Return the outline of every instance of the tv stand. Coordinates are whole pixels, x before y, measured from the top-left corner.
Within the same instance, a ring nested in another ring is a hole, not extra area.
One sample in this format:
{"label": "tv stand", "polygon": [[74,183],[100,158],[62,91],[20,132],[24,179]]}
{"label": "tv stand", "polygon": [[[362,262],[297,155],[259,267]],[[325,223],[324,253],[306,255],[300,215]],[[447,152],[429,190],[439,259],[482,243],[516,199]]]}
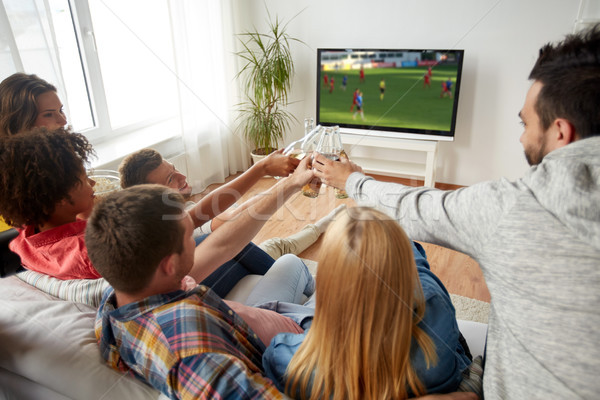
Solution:
{"label": "tv stand", "polygon": [[[435,171],[437,155],[437,141],[422,140],[415,140],[381,137],[368,136],[342,133],[341,136],[344,148],[351,160],[363,168],[364,172],[389,176],[402,177],[424,177],[424,186],[434,187],[435,183]],[[370,148],[393,149],[407,151],[426,152],[426,159],[424,163],[404,162],[402,160],[376,159],[372,157],[360,155],[358,150],[362,147]]]}

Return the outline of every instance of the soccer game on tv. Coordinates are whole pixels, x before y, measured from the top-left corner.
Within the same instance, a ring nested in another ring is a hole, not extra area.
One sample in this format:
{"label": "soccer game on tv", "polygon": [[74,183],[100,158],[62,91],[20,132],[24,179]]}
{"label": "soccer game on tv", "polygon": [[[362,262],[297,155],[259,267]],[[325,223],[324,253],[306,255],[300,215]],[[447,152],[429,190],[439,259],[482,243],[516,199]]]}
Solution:
{"label": "soccer game on tv", "polygon": [[462,65],[463,50],[374,50],[318,49],[317,122],[326,125],[339,125],[343,127],[414,133],[441,136],[454,136],[454,131]]}

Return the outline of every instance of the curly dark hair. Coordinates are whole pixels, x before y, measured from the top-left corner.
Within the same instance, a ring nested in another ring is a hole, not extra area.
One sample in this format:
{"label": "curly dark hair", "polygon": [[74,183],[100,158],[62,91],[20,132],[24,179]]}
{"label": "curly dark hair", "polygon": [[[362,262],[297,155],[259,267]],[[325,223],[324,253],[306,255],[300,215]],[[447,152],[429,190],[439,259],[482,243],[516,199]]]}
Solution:
{"label": "curly dark hair", "polygon": [[129,155],[122,162],[119,167],[120,180],[122,188],[127,188],[133,186],[147,183],[147,175],[160,166],[163,160],[162,156],[156,150],[149,148],[145,148]]}
{"label": "curly dark hair", "polygon": [[564,40],[556,45],[547,44],[540,49],[539,56],[530,74],[529,79],[539,81],[543,86],[538,96],[535,108],[545,131],[556,118],[564,118],[574,125],[577,138],[581,139],[600,134],[600,23],[581,33],[566,36]]}
{"label": "curly dark hair", "polygon": [[40,95],[50,91],[57,92],[56,87],[34,74],[15,73],[3,80],[0,84],[0,137],[13,135],[28,130],[32,128],[37,117],[38,112],[37,107],[37,99]]}
{"label": "curly dark hair", "polygon": [[32,225],[38,226],[48,221],[53,213],[57,203],[64,199],[69,199],[69,193],[80,181],[80,175],[94,152],[91,145],[83,135],[61,128],[50,131],[46,128],[36,128],[27,132],[0,139],[0,214],[9,225],[16,226]]}

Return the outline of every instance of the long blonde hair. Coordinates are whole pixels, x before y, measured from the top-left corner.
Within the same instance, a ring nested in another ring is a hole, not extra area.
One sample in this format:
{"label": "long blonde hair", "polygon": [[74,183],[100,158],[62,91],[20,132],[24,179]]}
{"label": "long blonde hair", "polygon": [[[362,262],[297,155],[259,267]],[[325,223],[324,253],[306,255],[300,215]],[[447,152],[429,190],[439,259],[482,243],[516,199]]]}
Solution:
{"label": "long blonde hair", "polygon": [[423,318],[425,307],[423,294],[415,264],[410,241],[400,226],[386,215],[371,208],[357,207],[340,214],[325,234],[321,250],[316,282],[316,307],[312,327],[288,366],[286,394],[305,399],[309,390],[311,399],[402,399],[407,397],[408,387],[416,395],[424,394],[425,390],[410,361],[412,338],[422,350],[428,367],[437,362],[435,346],[429,336],[417,325]]}

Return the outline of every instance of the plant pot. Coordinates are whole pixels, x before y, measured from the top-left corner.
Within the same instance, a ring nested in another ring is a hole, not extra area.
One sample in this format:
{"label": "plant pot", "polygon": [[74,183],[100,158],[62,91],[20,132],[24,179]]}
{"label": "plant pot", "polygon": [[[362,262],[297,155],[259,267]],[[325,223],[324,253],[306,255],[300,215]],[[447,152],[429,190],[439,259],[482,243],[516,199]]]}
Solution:
{"label": "plant pot", "polygon": [[266,157],[266,155],[262,154],[258,154],[257,152],[262,150],[264,149],[256,149],[251,152],[252,164],[255,164]]}
{"label": "plant pot", "polygon": [[242,101],[238,106],[239,130],[250,145],[256,148],[262,148],[277,147],[279,141],[283,140],[285,131],[290,128],[290,123],[297,119],[287,110],[288,102],[288,94],[290,90],[294,73],[294,62],[290,48],[290,42],[299,40],[291,37],[286,33],[287,23],[283,24],[277,16],[273,21],[269,13],[268,29],[264,34],[254,29],[237,35],[241,43],[242,50],[236,54],[241,59],[240,71],[236,74],[236,78],[241,78],[241,87],[243,91]]}
{"label": "plant pot", "polygon": [[[261,149],[255,149],[250,153],[252,160],[252,164],[255,164],[263,159],[269,155],[267,154],[263,154],[265,153],[265,149],[263,148],[259,148]],[[263,177],[271,177],[270,175],[266,175]],[[280,177],[274,177],[277,179]]]}

